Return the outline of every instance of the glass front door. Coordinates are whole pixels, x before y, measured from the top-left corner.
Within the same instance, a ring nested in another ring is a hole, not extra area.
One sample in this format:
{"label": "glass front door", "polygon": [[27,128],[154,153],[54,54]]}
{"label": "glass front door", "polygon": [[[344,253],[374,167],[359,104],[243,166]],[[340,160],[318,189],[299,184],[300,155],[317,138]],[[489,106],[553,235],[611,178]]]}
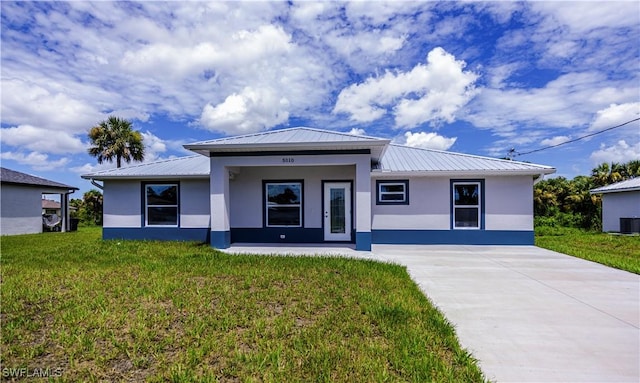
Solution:
{"label": "glass front door", "polygon": [[324,201],[323,205],[324,217],[324,237],[325,241],[351,241],[351,184],[347,182],[328,182],[324,184]]}

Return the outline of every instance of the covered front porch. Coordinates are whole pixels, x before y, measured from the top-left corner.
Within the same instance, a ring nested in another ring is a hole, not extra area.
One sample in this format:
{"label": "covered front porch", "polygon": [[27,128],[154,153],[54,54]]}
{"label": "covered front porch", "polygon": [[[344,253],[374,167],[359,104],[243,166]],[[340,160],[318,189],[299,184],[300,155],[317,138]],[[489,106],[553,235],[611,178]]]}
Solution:
{"label": "covered front porch", "polygon": [[369,250],[371,245],[371,206],[370,155],[366,153],[344,154],[301,155],[293,153],[283,157],[289,162],[283,161],[282,155],[274,156],[269,155],[254,157],[211,157],[211,246],[222,249],[227,248],[233,243],[260,243],[281,244],[304,243],[308,244],[331,243],[354,244],[358,250]]}

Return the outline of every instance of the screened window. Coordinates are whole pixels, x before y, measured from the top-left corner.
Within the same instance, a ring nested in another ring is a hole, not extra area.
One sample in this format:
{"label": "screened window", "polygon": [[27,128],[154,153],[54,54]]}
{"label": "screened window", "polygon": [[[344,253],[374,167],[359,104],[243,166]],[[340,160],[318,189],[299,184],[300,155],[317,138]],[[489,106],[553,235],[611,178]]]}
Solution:
{"label": "screened window", "polygon": [[267,227],[280,227],[284,226],[293,227],[302,227],[302,182],[265,182],[265,219]]}
{"label": "screened window", "polygon": [[401,180],[399,181],[377,181],[377,204],[409,204],[409,194],[408,192],[409,180]]}
{"label": "screened window", "polygon": [[178,184],[145,184],[145,222],[147,226],[178,226]]}
{"label": "screened window", "polygon": [[453,216],[454,228],[459,229],[480,229],[481,207],[481,184],[478,182],[455,182],[453,185]]}

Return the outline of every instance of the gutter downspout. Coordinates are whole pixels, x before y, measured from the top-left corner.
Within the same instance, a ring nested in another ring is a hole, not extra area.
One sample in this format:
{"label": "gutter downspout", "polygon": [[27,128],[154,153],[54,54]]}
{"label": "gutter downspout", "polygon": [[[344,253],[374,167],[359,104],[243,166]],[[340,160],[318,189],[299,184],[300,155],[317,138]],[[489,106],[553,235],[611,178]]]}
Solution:
{"label": "gutter downspout", "polygon": [[90,180],[91,184],[97,187],[102,190],[104,189],[104,186],[99,184],[92,178]]}
{"label": "gutter downspout", "polygon": [[535,185],[544,179],[545,174],[544,173],[540,173],[534,180],[533,185]]}
{"label": "gutter downspout", "polygon": [[62,232],[66,232],[70,230],[70,212],[69,195],[76,191],[72,189],[61,195],[61,207],[62,211],[61,213],[62,217],[61,230]]}

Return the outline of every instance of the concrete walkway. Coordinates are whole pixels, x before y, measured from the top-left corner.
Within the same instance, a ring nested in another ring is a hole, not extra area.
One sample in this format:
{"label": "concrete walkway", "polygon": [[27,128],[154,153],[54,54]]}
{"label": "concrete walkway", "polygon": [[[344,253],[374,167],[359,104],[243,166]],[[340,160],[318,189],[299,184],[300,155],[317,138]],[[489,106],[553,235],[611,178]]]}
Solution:
{"label": "concrete walkway", "polygon": [[455,326],[460,341],[478,360],[487,378],[499,382],[640,382],[640,276],[532,246],[414,246],[374,245],[372,252],[357,252],[350,248],[293,246],[285,247],[234,246],[230,252],[345,255],[356,258],[376,259],[405,265],[414,281]]}

